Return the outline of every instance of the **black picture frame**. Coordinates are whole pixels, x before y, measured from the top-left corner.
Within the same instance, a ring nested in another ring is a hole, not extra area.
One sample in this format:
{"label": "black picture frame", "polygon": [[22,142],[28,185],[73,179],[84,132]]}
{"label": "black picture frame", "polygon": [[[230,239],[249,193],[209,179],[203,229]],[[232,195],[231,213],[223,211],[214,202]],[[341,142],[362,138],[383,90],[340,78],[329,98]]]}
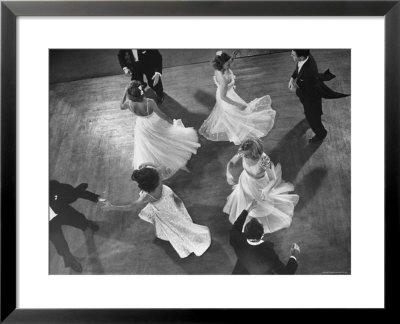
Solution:
{"label": "black picture frame", "polygon": [[[400,149],[399,145],[400,71],[400,0],[392,1],[194,1],[130,1],[126,2],[110,1],[95,2],[33,1],[2,1],[1,6],[1,322],[12,323],[81,323],[110,322],[123,323],[162,322],[167,323],[227,322],[231,323],[238,320],[238,315],[250,314],[261,319],[266,316],[266,310],[230,310],[216,309],[212,310],[122,309],[100,309],[96,310],[82,309],[16,309],[16,189],[16,167],[17,163],[16,150],[16,118],[17,114],[16,103],[16,20],[18,16],[384,16],[385,22],[385,310],[394,309],[395,300],[391,297],[395,290],[398,275],[395,266],[390,263],[399,254],[394,239],[399,235],[399,161]],[[369,244],[373,244],[373,237],[370,242],[365,242],[367,249]],[[371,157],[366,158],[366,163],[371,163]]]}

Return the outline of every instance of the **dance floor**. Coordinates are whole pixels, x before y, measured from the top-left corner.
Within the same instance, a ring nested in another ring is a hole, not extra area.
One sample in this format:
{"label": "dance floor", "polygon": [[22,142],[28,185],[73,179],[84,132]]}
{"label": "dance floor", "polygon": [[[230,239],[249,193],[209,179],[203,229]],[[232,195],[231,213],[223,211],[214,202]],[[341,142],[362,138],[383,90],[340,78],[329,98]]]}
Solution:
{"label": "dance floor", "polygon": [[[246,102],[269,93],[277,114],[274,128],[263,140],[265,152],[270,156],[273,162],[282,164],[283,179],[295,183],[295,192],[301,196],[290,227],[265,237],[275,243],[275,248],[283,262],[287,261],[291,244],[296,241],[301,249],[297,274],[325,274],[336,273],[351,274],[351,188],[350,184],[351,128],[351,97],[340,99],[323,101],[323,122],[328,131],[328,137],[319,145],[308,145],[307,138],[313,135],[304,118],[303,109],[297,97],[286,88],[294,66],[289,52],[282,53],[255,55],[238,58],[232,67],[236,77],[236,91]],[[93,235],[64,225],[63,229],[72,253],[83,265],[83,274],[230,274],[237,259],[229,243],[230,222],[222,209],[232,189],[225,181],[226,164],[237,151],[237,146],[228,142],[211,142],[200,136],[201,147],[188,163],[189,173],[180,171],[165,183],[172,188],[183,201],[194,222],[209,227],[213,244],[201,258],[192,255],[182,260],[169,243],[155,238],[154,227],[137,217],[139,210],[102,212],[101,205],[79,199],[73,206],[100,225],[100,231]],[[130,178],[132,171],[134,117],[131,112],[119,110],[119,102],[129,79],[121,74],[50,85],[50,111],[49,166],[50,178],[76,186],[83,181],[89,183],[89,190],[100,194],[116,204],[124,204],[137,199],[138,191],[136,184]],[[214,106],[216,89],[212,79],[213,71],[208,56],[200,63],[171,66],[163,70],[163,80],[166,97],[161,109],[175,119],[181,119],[185,125],[198,129]],[[351,59],[350,50],[311,50],[322,72],[329,68],[337,77],[326,84],[338,92],[351,93]],[[63,260],[49,243],[50,274],[76,274],[69,268],[65,268]]]}

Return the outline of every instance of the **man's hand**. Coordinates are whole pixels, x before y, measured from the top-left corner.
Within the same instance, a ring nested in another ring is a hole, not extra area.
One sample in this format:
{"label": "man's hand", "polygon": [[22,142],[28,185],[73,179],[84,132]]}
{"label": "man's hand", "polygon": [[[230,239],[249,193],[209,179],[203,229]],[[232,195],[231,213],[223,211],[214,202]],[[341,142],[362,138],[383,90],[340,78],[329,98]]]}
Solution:
{"label": "man's hand", "polygon": [[294,80],[292,77],[289,81],[288,86],[289,91],[293,86],[293,82]]}
{"label": "man's hand", "polygon": [[289,82],[288,87],[291,92],[296,92],[296,89],[299,88],[296,82],[292,77]]}
{"label": "man's hand", "polygon": [[159,73],[155,73],[153,77],[152,78],[153,82],[153,86],[156,86],[158,83],[160,79],[160,75]]}
{"label": "man's hand", "polygon": [[295,243],[293,243],[291,247],[290,254],[291,252],[291,256],[293,256],[297,259],[300,253],[300,247]]}
{"label": "man's hand", "polygon": [[257,205],[257,202],[254,198],[248,205],[246,209],[248,212],[249,212],[254,209]]}
{"label": "man's hand", "polygon": [[131,76],[132,74],[132,72],[130,71],[131,70],[126,67],[124,67],[123,70],[125,74],[126,75],[127,75]]}

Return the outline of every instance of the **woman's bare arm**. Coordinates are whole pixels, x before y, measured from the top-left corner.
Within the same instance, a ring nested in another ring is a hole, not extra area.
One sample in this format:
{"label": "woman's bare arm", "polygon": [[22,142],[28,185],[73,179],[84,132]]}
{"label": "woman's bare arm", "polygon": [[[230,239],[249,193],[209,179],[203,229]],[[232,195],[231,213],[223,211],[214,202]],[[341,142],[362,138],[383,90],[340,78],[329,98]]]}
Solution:
{"label": "woman's bare arm", "polygon": [[152,198],[147,195],[142,195],[135,201],[125,205],[115,205],[108,201],[105,202],[103,207],[102,208],[103,210],[108,211],[130,211],[134,209],[138,208],[142,205],[146,205],[151,199]]}
{"label": "woman's bare arm", "polygon": [[121,110],[125,110],[128,109],[128,103],[126,101],[127,96],[127,92],[128,88],[126,88],[124,92],[123,98],[122,99],[120,103],[120,108]]}
{"label": "woman's bare arm", "polygon": [[235,164],[242,158],[241,155],[237,154],[236,155],[232,157],[230,161],[227,163],[226,174],[228,184],[233,185],[234,185],[234,181],[233,176],[231,172],[231,169],[234,164]]}

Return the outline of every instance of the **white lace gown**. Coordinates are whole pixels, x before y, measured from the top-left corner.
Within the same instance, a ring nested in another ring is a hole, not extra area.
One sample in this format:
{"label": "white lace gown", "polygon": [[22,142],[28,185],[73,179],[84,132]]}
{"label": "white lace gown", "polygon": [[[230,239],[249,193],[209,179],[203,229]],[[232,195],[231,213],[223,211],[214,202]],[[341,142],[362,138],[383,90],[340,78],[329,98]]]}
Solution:
{"label": "white lace gown", "polygon": [[[279,164],[275,167],[271,161],[270,168],[266,166],[270,161],[264,152],[259,160],[254,165],[245,158],[243,158],[242,163],[244,169],[239,177],[238,184],[234,186],[233,192],[228,196],[226,205],[224,207],[223,211],[229,215],[229,221],[233,224],[239,215],[254,198],[258,203],[256,208],[249,213],[244,225],[253,217],[258,218],[264,229],[264,233],[271,233],[290,226],[294,212],[294,209],[299,200],[299,196],[290,192],[294,190],[293,184],[283,181],[282,176],[281,165]],[[261,172],[265,172],[263,177],[257,179],[253,176]]]}
{"label": "white lace gown", "polygon": [[[141,116],[136,114],[130,105],[129,108],[136,116],[136,121],[134,129],[134,141],[133,164],[133,168],[136,169],[143,163],[148,162],[160,167],[164,167],[165,172],[161,175],[163,179],[170,177],[180,169],[185,167],[192,154],[196,154],[197,150],[200,146],[197,133],[195,129],[191,127],[184,127],[182,123],[175,123],[172,125],[157,115],[154,111],[147,116]],[[147,112],[148,110],[148,98],[147,101]]]}
{"label": "white lace gown", "polygon": [[[276,113],[271,107],[271,99],[269,95],[255,99],[248,103],[246,109],[242,111],[237,107],[226,102],[221,99],[221,92],[220,85],[214,75],[214,81],[217,87],[216,94],[216,103],[212,111],[207,119],[203,123],[198,132],[210,141],[229,141],[237,145],[243,142],[246,138],[255,137],[260,138],[266,136],[273,127]],[[235,76],[231,70],[229,70],[229,76],[230,81],[228,85],[227,97],[239,103],[247,104],[235,91]]]}
{"label": "white lace gown", "polygon": [[185,258],[192,252],[198,256],[202,255],[208,248],[211,243],[211,238],[209,229],[205,226],[194,224],[183,203],[178,206],[175,202],[173,195],[173,191],[167,186],[163,184],[162,189],[162,195],[160,199],[152,203],[148,203],[144,209],[139,214],[140,218],[150,223],[154,224],[157,237],[163,240],[169,241],[181,258]]}

